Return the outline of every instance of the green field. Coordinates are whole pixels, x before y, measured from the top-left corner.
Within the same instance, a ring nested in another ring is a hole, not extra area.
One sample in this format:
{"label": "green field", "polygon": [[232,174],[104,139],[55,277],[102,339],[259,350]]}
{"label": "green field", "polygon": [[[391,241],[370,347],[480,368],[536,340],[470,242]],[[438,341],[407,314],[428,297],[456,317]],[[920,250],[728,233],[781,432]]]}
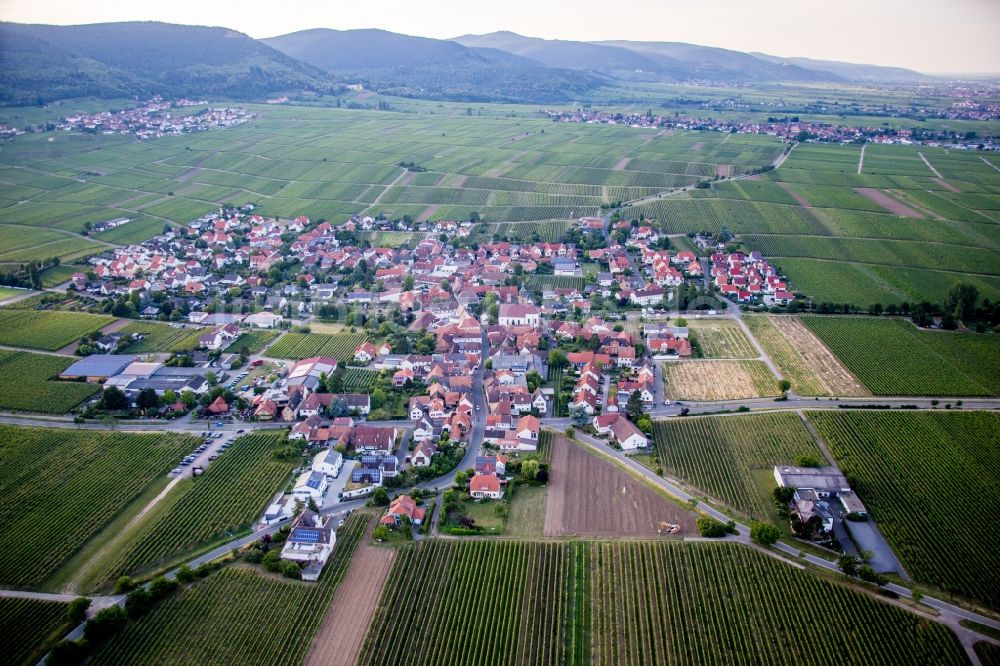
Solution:
{"label": "green field", "polygon": [[681,543],[602,543],[433,542],[404,546],[398,552],[363,647],[358,664],[776,664],[965,664],[962,646],[947,627],[798,569],[739,544]]}
{"label": "green field", "polygon": [[[575,548],[566,544],[513,542],[462,542],[434,541],[399,549],[359,658],[358,664],[410,664],[455,663],[462,660],[478,664],[522,663],[527,664],[562,663],[569,623],[566,600],[572,581],[571,557]],[[419,634],[420,641],[406,640]],[[479,639],[488,634],[491,640]]]}
{"label": "green field", "polygon": [[114,317],[78,313],[5,309],[0,311],[0,344],[52,351],[57,350],[115,321]]}
{"label": "green field", "polygon": [[262,329],[260,330],[247,331],[240,334],[224,351],[231,353],[239,353],[245,348],[248,354],[254,354],[258,352],[279,335],[278,331]]}
{"label": "green field", "polygon": [[956,637],[945,626],[791,567],[760,552],[735,544],[673,543],[608,543],[591,546],[593,580],[590,586],[593,615],[593,663],[598,664],[858,664],[966,664],[966,657]]}
{"label": "green field", "polygon": [[223,536],[246,528],[261,515],[269,500],[288,478],[294,464],[276,459],[273,453],[286,442],[283,431],[262,431],[247,435],[235,441],[230,449],[208,467],[205,475],[182,482],[118,549],[117,557],[111,558],[103,571],[97,572],[103,584],[111,583],[121,574],[147,572],[150,568],[159,567],[206,545]]}
{"label": "green field", "polygon": [[271,358],[294,359],[301,359],[316,356],[326,356],[335,358],[342,363],[353,359],[355,350],[358,346],[367,340],[367,335],[363,332],[352,333],[343,332],[331,335],[316,333],[289,333],[283,336],[278,342],[268,349],[267,356]]}
{"label": "green field", "polygon": [[1000,515],[1000,417],[986,412],[955,413],[811,412],[809,416],[828,443],[831,451],[907,571],[916,580],[980,601],[996,609],[1000,604],[1000,541],[993,530],[981,530],[980,518]]}
{"label": "green field", "polygon": [[127,346],[123,352],[128,353],[142,353],[191,351],[199,347],[199,336],[209,331],[208,328],[194,327],[186,323],[184,328],[173,328],[170,324],[151,322],[130,322],[120,330],[121,333],[141,335],[142,339]]}
{"label": "green field", "polygon": [[343,578],[370,516],[360,514],[351,517],[337,532],[337,545],[319,581],[314,583],[286,580],[245,565],[232,565],[161,603],[150,613],[129,626],[97,651],[90,664],[206,664],[240,664],[257,663],[297,665],[302,663],[338,586]]}
{"label": "green field", "polygon": [[654,422],[654,458],[657,464],[703,493],[709,498],[729,506],[743,514],[759,520],[769,518],[773,512],[773,499],[768,492],[763,492],[759,480],[761,471],[768,473],[778,464],[794,464],[797,457],[807,455],[822,459],[822,455],[797,413],[779,413],[673,419]]}
{"label": "green field", "polygon": [[0,409],[61,414],[65,413],[100,390],[100,385],[71,381],[59,381],[54,378],[74,362],[75,358],[4,350],[0,350]]}
{"label": "green field", "polygon": [[59,639],[63,633],[69,629],[67,618],[67,604],[55,602],[16,598],[0,598],[0,650],[4,656],[4,662],[16,666],[37,664],[44,655],[48,645]]}
{"label": "green field", "polygon": [[[555,124],[526,107],[512,119],[508,107],[488,107],[485,116],[443,115],[438,105],[419,103],[420,113],[376,113],[360,110],[246,105],[263,114],[252,124],[217,132],[206,132],[139,143],[124,137],[71,133],[23,135],[7,143],[0,157],[0,263],[59,256],[66,259],[100,250],[99,240],[115,243],[137,242],[160,232],[164,224],[185,224],[225,203],[257,202],[265,215],[325,217],[336,223],[355,213],[385,214],[396,219],[409,214],[414,220],[469,219],[474,212],[501,237],[555,238],[566,221],[598,212],[602,203],[633,199],[692,184],[715,173],[717,165],[727,165],[736,174],[771,163],[779,153],[782,145],[772,137],[689,132],[663,132],[606,125]],[[126,216],[134,221],[89,239],[76,236],[93,223]],[[413,241],[411,237],[377,234],[371,242],[396,246]],[[20,246],[17,239],[33,228],[40,241]],[[521,229],[507,223],[538,220],[558,221]],[[407,172],[397,165],[402,161],[418,163],[426,172]]]}
{"label": "green field", "polygon": [[378,382],[380,374],[378,371],[362,369],[363,368],[345,368],[342,379],[343,390],[346,392],[368,392],[375,387]]}
{"label": "green field", "polygon": [[[788,275],[794,289],[818,302],[849,303],[859,306],[922,301],[942,302],[952,286],[965,281],[977,285],[983,297],[994,301],[1000,294],[1000,232],[996,210],[1000,207],[1000,175],[971,151],[948,151],[941,148],[868,145],[866,149],[863,173],[857,174],[861,149],[856,146],[797,144],[784,164],[758,181],[732,181],[634,207],[632,217],[641,213],[669,234],[728,229],[750,250],[759,250]],[[920,152],[944,175],[939,181],[920,157]],[[883,198],[882,204],[865,195],[866,191]]]}
{"label": "green field", "polygon": [[0,426],[0,516],[5,527],[0,536],[0,584],[35,588],[44,582],[82,546],[195,446],[196,439],[181,435],[133,434]]}
{"label": "green field", "polygon": [[862,382],[876,395],[903,396],[991,396],[1000,394],[1000,374],[996,370],[1000,365],[1000,337],[995,335],[919,330],[908,321],[887,318],[819,316],[802,316],[803,321]]}

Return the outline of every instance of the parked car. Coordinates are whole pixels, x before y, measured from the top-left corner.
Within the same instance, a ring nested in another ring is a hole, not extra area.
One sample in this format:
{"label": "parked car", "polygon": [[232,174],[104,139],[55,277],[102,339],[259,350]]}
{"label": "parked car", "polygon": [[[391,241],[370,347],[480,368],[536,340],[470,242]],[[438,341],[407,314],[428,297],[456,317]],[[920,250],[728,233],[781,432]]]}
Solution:
{"label": "parked car", "polygon": [[217,453],[212,455],[210,455],[208,459],[209,461],[213,461],[217,459],[218,457]]}

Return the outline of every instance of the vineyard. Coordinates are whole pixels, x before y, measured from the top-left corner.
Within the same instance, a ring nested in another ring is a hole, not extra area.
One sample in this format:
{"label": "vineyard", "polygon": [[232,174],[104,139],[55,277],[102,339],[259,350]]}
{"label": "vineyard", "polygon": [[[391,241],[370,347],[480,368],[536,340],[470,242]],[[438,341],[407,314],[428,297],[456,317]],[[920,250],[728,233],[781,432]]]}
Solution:
{"label": "vineyard", "polygon": [[195,445],[196,439],[181,435],[134,434],[0,426],[0,441],[3,445],[0,461],[0,520],[5,528],[0,534],[0,584],[31,587],[40,585],[91,538],[168,470]]}
{"label": "vineyard", "polygon": [[561,275],[562,276],[550,275],[541,275],[529,274],[524,276],[523,281],[524,287],[529,290],[538,291],[543,291],[547,289],[574,289],[582,291],[585,285],[585,278],[581,277]]}
{"label": "vineyard", "polygon": [[240,353],[245,348],[248,354],[256,354],[278,336],[278,332],[273,330],[261,329],[241,333],[225,350],[228,353]]}
{"label": "vineyard", "polygon": [[268,356],[274,358],[293,359],[297,360],[317,356],[326,356],[334,358],[341,362],[353,359],[355,349],[367,339],[366,334],[362,332],[352,333],[344,332],[332,335],[316,333],[289,333],[285,335],[268,350]]}
{"label": "vineyard", "polygon": [[710,359],[723,358],[757,358],[758,354],[751,342],[734,321],[726,319],[718,320],[696,320],[688,322],[691,340],[696,342],[703,356]]}
{"label": "vineyard", "polygon": [[362,536],[370,516],[359,514],[351,517],[337,532],[337,544],[318,582],[312,584],[278,578],[243,565],[230,566],[161,603],[150,613],[128,627],[99,649],[90,663],[96,664],[232,664],[262,663],[295,666],[302,663]]}
{"label": "vineyard", "polygon": [[720,360],[687,360],[663,363],[665,392],[666,397],[675,400],[685,400],[708,401],[746,399],[758,397],[778,396],[780,393],[777,381],[763,362],[755,360],[734,361]]}
{"label": "vineyard", "polygon": [[657,461],[672,473],[715,500],[720,501],[753,518],[764,519],[772,514],[772,497],[761,489],[755,474],[768,475],[775,464],[793,464],[798,456],[809,455],[823,458],[798,414],[780,413],[742,415],[738,417],[704,417],[654,422],[654,448]]}
{"label": "vineyard", "polygon": [[115,321],[115,317],[85,314],[81,313],[5,309],[0,311],[0,345],[6,345],[53,351],[57,350]]}
{"label": "vineyard", "polygon": [[771,317],[764,315],[746,315],[744,321],[780,371],[783,377],[791,382],[792,388],[798,395],[813,396],[822,395],[857,396],[870,394],[855,376],[843,366],[828,348],[796,317]]}
{"label": "vineyard", "polygon": [[14,666],[25,666],[37,663],[43,657],[46,646],[59,636],[68,624],[66,614],[67,604],[19,598],[0,598],[0,652],[4,657],[4,663]]}
{"label": "vineyard", "polygon": [[378,384],[380,373],[377,371],[359,368],[348,367],[343,371],[342,382],[344,392],[368,392]]}
{"label": "vineyard", "polygon": [[1000,416],[984,412],[956,413],[811,412],[809,416],[828,443],[833,454],[902,563],[913,579],[978,600],[994,608],[1000,607],[1000,542],[994,530],[980,530],[979,517],[1000,515]]}
{"label": "vineyard", "polygon": [[171,561],[179,554],[187,554],[208,544],[225,534],[245,529],[264,509],[269,499],[289,476],[293,464],[277,460],[273,453],[286,441],[282,431],[258,431],[236,440],[231,449],[210,466],[204,475],[187,481],[167,498],[169,508],[154,519],[146,522],[124,548],[118,560],[105,574],[104,583],[112,582],[121,574],[145,571]]}
{"label": "vineyard", "polygon": [[567,635],[574,635],[567,627],[571,593],[577,577],[571,565],[574,546],[567,543],[434,541],[401,548],[398,552],[357,663],[362,664],[557,664],[566,661]]}
{"label": "vineyard", "polygon": [[136,334],[143,338],[127,346],[123,352],[128,353],[177,352],[193,350],[199,348],[199,338],[201,334],[208,332],[208,328],[201,328],[186,326],[182,328],[175,328],[167,324],[150,322],[131,322],[120,330],[123,335]]}
{"label": "vineyard", "polygon": [[18,410],[59,414],[65,413],[100,390],[100,385],[77,382],[51,380],[73,363],[73,358],[4,350],[0,350],[0,409]]}
{"label": "vineyard", "polygon": [[794,568],[753,549],[736,544],[682,543],[616,543],[590,545],[593,664],[787,664],[791,665],[966,664],[966,659],[960,643],[947,627]]}
{"label": "vineyard", "polygon": [[546,429],[542,429],[539,434],[537,449],[537,454],[541,462],[550,462],[552,455],[552,446],[555,433],[553,431]]}
{"label": "vineyard", "polygon": [[909,395],[940,396],[990,396],[1000,394],[1000,373],[995,372],[1000,365],[1000,339],[994,336],[963,333],[919,330],[908,321],[887,318],[847,317],[807,315],[800,318],[860,380],[876,395],[904,396]]}

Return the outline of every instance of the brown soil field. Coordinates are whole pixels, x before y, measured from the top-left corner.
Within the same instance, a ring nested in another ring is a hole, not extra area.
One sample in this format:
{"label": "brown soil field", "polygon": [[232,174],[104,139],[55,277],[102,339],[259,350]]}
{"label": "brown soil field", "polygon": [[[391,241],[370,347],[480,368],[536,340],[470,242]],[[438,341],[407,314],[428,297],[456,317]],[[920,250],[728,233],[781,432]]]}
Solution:
{"label": "brown soil field", "polygon": [[432,217],[436,213],[440,206],[441,205],[435,204],[431,204],[421,212],[415,220],[417,223],[426,221]]}
{"label": "brown soil field", "polygon": [[[860,381],[836,357],[811,330],[806,327],[798,317],[779,316],[769,318],[775,327],[788,342],[801,360],[804,371],[813,375],[825,394],[839,396],[865,396],[871,394]],[[794,374],[782,368],[782,374]],[[775,358],[774,360],[781,368],[781,363]],[[790,376],[794,386],[796,380]]]}
{"label": "brown soil field", "polygon": [[[322,625],[314,640],[306,661],[307,666],[353,666],[356,662],[394,558],[395,549],[365,545],[356,552],[342,582],[337,589]],[[366,535],[363,540],[367,540],[370,535]]]}
{"label": "brown soil field", "polygon": [[716,166],[716,174],[720,177],[730,177],[732,174],[732,165],[720,164]]}
{"label": "brown soil field", "polygon": [[942,186],[946,189],[952,192],[958,193],[961,191],[952,184],[941,178],[933,178],[932,180]]}
{"label": "brown soil field", "polygon": [[573,442],[561,435],[554,437],[543,535],[550,537],[569,536],[596,537],[636,536],[654,538],[661,536],[657,532],[660,521],[681,525],[680,537],[696,534],[694,514],[682,508],[597,453],[588,451],[586,445]]}
{"label": "brown soil field", "polygon": [[692,150],[700,150],[704,149],[705,143],[700,141],[693,144],[692,145]]}
{"label": "brown soil field", "polygon": [[624,170],[629,163],[631,158],[623,157],[618,162],[612,170],[620,171]]}
{"label": "brown soil field", "polygon": [[779,396],[777,381],[763,361],[687,360],[664,363],[664,377],[666,397],[672,400],[716,401],[721,400],[734,400],[760,397]]}
{"label": "brown soil field", "polygon": [[854,188],[855,191],[890,212],[900,216],[912,218],[919,218],[924,217],[916,211],[893,198],[881,190],[873,188]]}

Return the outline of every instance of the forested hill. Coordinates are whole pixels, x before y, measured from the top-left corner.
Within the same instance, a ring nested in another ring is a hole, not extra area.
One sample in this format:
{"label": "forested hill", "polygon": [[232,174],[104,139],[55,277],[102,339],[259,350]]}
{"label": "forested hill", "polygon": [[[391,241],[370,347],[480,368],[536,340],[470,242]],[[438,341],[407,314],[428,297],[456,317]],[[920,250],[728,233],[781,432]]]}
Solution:
{"label": "forested hill", "polygon": [[0,24],[0,104],[34,103],[60,98],[91,95],[105,97],[158,94],[172,96],[256,99],[275,92],[307,90],[329,92],[337,91],[342,85],[328,72],[294,59],[246,35],[226,28],[177,25],[153,22],[132,22],[66,26]]}
{"label": "forested hill", "polygon": [[580,98],[607,81],[604,77],[549,65],[496,49],[467,47],[455,42],[410,36],[379,30],[339,30],[313,29],[261,40],[292,57],[324,69],[346,80],[363,83],[371,89],[388,94],[429,98],[474,101],[538,102],[566,101]]}

